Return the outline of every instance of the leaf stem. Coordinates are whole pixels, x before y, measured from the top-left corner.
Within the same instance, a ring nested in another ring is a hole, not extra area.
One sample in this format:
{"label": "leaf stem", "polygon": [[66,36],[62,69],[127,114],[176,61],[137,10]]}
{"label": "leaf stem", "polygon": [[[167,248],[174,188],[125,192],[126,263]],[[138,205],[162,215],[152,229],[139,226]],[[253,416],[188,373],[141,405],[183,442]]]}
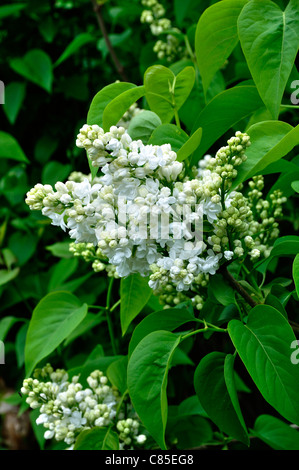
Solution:
{"label": "leaf stem", "polygon": [[115,418],[116,420],[118,416],[121,409],[121,407],[126,397],[129,392],[128,388],[123,394],[121,397],[120,401],[119,402],[116,410],[116,414]]}
{"label": "leaf stem", "polygon": [[210,330],[221,332],[227,333],[227,329],[221,328],[215,325],[209,323],[204,320],[198,319],[196,319],[197,322],[204,323],[208,328]]}
{"label": "leaf stem", "polygon": [[110,314],[111,314],[110,306],[112,290],[114,280],[113,276],[110,280],[108,288],[106,303],[106,317],[108,328],[111,344],[114,356],[115,355],[117,355],[117,350],[115,337],[113,329],[113,327]]}
{"label": "leaf stem", "polygon": [[121,300],[120,298],[110,309],[110,312],[113,312],[118,306],[119,304],[120,306]]}
{"label": "leaf stem", "polygon": [[94,305],[88,305],[88,309],[93,309],[106,310],[106,307]]}
{"label": "leaf stem", "polygon": [[112,277],[109,282],[108,291],[107,291],[106,308],[108,310],[110,310],[110,306],[112,290],[114,281],[114,278]]}
{"label": "leaf stem", "polygon": [[179,118],[178,112],[176,108],[174,108],[174,115],[177,127],[180,129],[181,129],[180,119]]}
{"label": "leaf stem", "polygon": [[207,331],[209,329],[208,326],[205,326],[205,328],[200,329],[192,331],[192,332],[186,334],[181,337],[181,340],[185,340],[185,339],[194,335],[200,333]]}
{"label": "leaf stem", "polygon": [[184,35],[184,39],[187,51],[194,65],[197,67],[197,64],[196,57],[193,51],[191,46],[187,35]]}
{"label": "leaf stem", "polygon": [[290,108],[299,109],[299,106],[293,105],[291,105],[281,104],[281,106],[279,107],[284,108]]}

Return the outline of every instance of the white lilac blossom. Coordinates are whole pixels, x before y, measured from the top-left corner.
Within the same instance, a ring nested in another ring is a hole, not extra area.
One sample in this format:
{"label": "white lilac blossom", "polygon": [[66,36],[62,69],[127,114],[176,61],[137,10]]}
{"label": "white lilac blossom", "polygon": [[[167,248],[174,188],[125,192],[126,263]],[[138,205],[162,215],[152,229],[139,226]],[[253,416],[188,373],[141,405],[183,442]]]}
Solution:
{"label": "white lilac blossom", "polygon": [[[40,210],[74,240],[72,247],[73,252],[92,262],[96,271],[106,270],[111,276],[124,277],[132,273],[150,276],[149,285],[159,296],[163,296],[163,289],[170,285],[178,293],[195,291],[202,276],[214,275],[222,263],[249,255],[253,261],[262,256],[268,256],[274,239],[278,236],[278,224],[275,219],[281,214],[281,206],[285,201],[280,191],[274,192],[269,201],[262,199],[263,177],[254,177],[249,183],[249,191],[246,196],[238,187],[234,192],[230,190],[238,168],[246,159],[245,151],[250,143],[248,134],[237,132],[214,156],[207,156],[200,162],[193,179],[184,175],[184,167],[169,144],[160,145],[144,145],[141,140],[133,141],[124,128],[113,126],[106,132],[98,126],[85,124],[77,136],[77,146],[85,149],[95,167],[99,167],[101,172],[94,180],[79,173],[73,173],[68,181],[55,183],[55,191],[51,186],[38,184],[27,193],[26,202],[32,210]],[[168,298],[172,297],[171,304],[178,300],[169,290]]]}
{"label": "white lilac blossom", "polygon": [[146,436],[140,432],[140,421],[129,402],[126,407],[127,419],[122,408],[118,408],[121,398],[117,389],[109,384],[106,376],[99,370],[95,370],[88,376],[87,381],[89,387],[85,388],[79,383],[79,376],[75,376],[70,380],[67,372],[62,369],[55,370],[48,364],[41,369],[36,369],[32,378],[24,379],[21,393],[27,396],[26,401],[32,409],[39,409],[40,414],[36,420],[37,425],[42,425],[45,429],[44,438],[63,441],[68,445],[73,445],[81,431],[95,427],[114,426],[119,435],[121,449],[128,448],[140,447],[146,440]]}

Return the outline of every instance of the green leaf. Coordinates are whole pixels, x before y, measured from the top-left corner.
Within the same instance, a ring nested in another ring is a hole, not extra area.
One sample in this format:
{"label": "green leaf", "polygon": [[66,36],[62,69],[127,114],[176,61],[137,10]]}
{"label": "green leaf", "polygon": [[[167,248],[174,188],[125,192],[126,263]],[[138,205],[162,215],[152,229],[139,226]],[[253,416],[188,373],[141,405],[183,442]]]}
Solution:
{"label": "green leaf", "polygon": [[10,82],[5,88],[5,102],[3,106],[3,109],[10,123],[14,124],[16,120],[24,99],[25,97],[26,86],[25,83],[19,82]]}
{"label": "green leaf", "polygon": [[53,67],[57,67],[59,65],[63,62],[78,50],[82,47],[88,43],[95,41],[95,39],[91,34],[87,33],[81,33],[73,39],[71,43],[69,44],[61,55],[58,59],[54,64]]}
{"label": "green leaf", "polygon": [[19,265],[22,266],[32,257],[36,249],[37,244],[38,240],[36,234],[32,233],[15,232],[10,238],[8,245],[9,247],[16,257]]}
{"label": "green leaf", "polygon": [[202,128],[203,136],[200,144],[192,159],[192,164],[196,164],[209,148],[227,131],[242,119],[248,116],[262,106],[262,102],[257,91],[256,87],[249,85],[238,86],[224,91],[214,97],[200,113],[194,124],[193,133],[200,127]]}
{"label": "green leaf", "polygon": [[186,308],[170,308],[154,312],[143,319],[137,326],[134,330],[129,346],[129,358],[133,351],[143,338],[149,334],[154,331],[160,330],[173,331],[177,328],[189,322],[194,321],[194,317],[193,313]]}
{"label": "green leaf", "polygon": [[161,119],[162,123],[166,123],[170,122],[174,114],[171,94],[170,89],[172,88],[175,76],[171,70],[161,65],[154,65],[147,69],[144,76],[144,83],[146,91],[146,99],[151,110],[155,112]]}
{"label": "green leaf", "polygon": [[136,274],[132,274],[126,278],[121,278],[121,285],[120,289],[121,293],[121,299],[120,314],[122,334],[125,334],[129,326],[134,319],[141,311],[147,303],[152,293],[151,289],[148,284],[148,279],[143,277],[137,273]]}
{"label": "green leaf", "polygon": [[211,292],[212,296],[214,296],[217,301],[222,305],[227,306],[235,303],[235,293],[233,289],[225,280],[222,275],[216,274],[212,276],[209,282],[209,287],[208,287]]}
{"label": "green leaf", "polygon": [[143,110],[143,111],[134,116],[130,122],[128,129],[128,132],[132,140],[142,140],[143,143],[146,144],[155,129],[162,124],[161,120],[158,115],[151,111],[147,110]]}
{"label": "green leaf", "polygon": [[85,334],[93,328],[101,323],[105,321],[104,311],[103,310],[96,314],[87,313],[87,314],[80,324],[69,334],[64,343],[64,346],[66,346],[76,339],[76,338],[80,337]]}
{"label": "green leaf", "polygon": [[291,0],[284,12],[273,2],[266,0],[261,1],[257,0],[251,0],[243,9],[238,20],[238,28],[241,45],[249,68],[260,95],[268,109],[269,109],[274,119],[277,119],[283,94],[297,54],[299,41],[299,32],[298,4],[297,0]]}
{"label": "green leaf", "polygon": [[164,331],[155,331],[146,336],[138,345],[132,354],[128,364],[128,385],[129,393],[133,406],[144,425],[160,447],[162,449],[166,449],[165,437],[164,437],[167,420],[168,409],[166,388],[167,390],[168,372],[173,354],[180,341],[180,337],[172,333]]}
{"label": "green leaf", "polygon": [[295,192],[299,193],[299,181],[293,181],[291,184],[291,186],[294,190]]}
{"label": "green leaf", "polygon": [[176,152],[183,147],[188,140],[188,136],[183,130],[178,128],[175,124],[162,124],[156,128],[149,139],[148,144],[157,145],[162,145],[168,143],[171,145],[172,150]]}
{"label": "green leaf", "polygon": [[65,181],[69,175],[71,171],[72,167],[70,164],[63,164],[59,162],[53,160],[49,162],[43,167],[42,174],[42,183],[45,184],[49,184],[53,186],[54,186],[57,181]]}
{"label": "green leaf", "polygon": [[188,416],[178,416],[178,417],[175,423],[175,434],[178,440],[177,448],[182,450],[195,448],[208,443],[213,440],[213,435],[212,428],[209,422],[205,419],[197,415],[192,415]]}
{"label": "green leaf", "polygon": [[45,296],[38,304],[34,310],[32,316],[29,326],[26,340],[25,353],[25,364],[27,376],[29,376],[36,365],[56,349],[69,334],[77,327],[87,314],[88,308],[86,304],[82,304],[77,297],[70,293],[66,292],[54,292]]}
{"label": "green leaf", "polygon": [[29,163],[29,161],[25,155],[23,151],[14,137],[9,134],[5,132],[0,131],[0,158],[2,157],[3,158],[12,159],[17,161]]}
{"label": "green leaf", "polygon": [[112,362],[107,369],[107,376],[109,380],[112,384],[114,386],[120,391],[122,395],[126,392],[127,388],[127,372],[128,358],[126,357],[122,357],[116,361]]}
{"label": "green leaf", "polygon": [[22,367],[25,359],[24,354],[26,338],[29,323],[27,320],[19,329],[16,335],[15,344],[15,349],[17,361],[17,364],[18,368]]}
{"label": "green leaf", "polygon": [[299,373],[298,367],[293,364],[290,359],[290,351],[291,343],[296,340],[292,329],[283,315],[275,309],[266,305],[258,305],[250,311],[247,324],[243,325],[239,320],[232,320],[228,326],[228,331],[233,343],[245,366],[259,390],[267,402],[272,406],[284,417],[293,423],[299,423],[299,406],[297,398],[298,393]]}
{"label": "green leaf", "polygon": [[269,415],[262,415],[257,418],[254,425],[254,429],[252,430],[252,434],[257,437],[263,441],[271,447],[276,450],[299,450],[299,432],[277,418]]}
{"label": "green leaf", "polygon": [[205,418],[209,418],[206,412],[203,408],[199,400],[197,395],[194,395],[182,401],[178,407],[178,414],[181,416],[199,415]]}
{"label": "green leaf", "polygon": [[[290,181],[294,178],[299,178],[299,166],[293,165],[297,167],[295,168],[294,168],[290,171],[280,175],[271,188],[270,188],[266,198],[269,200],[270,194],[277,189],[282,191],[284,197],[288,198],[293,195],[295,191],[290,183]],[[284,161],[285,163],[289,163],[285,160]]]}
{"label": "green leaf", "polygon": [[29,415],[32,428],[35,437],[41,450],[44,450],[45,443],[46,441],[44,437],[45,429],[44,427],[37,424],[36,421],[40,414],[40,410],[39,409],[35,409],[30,411]]}
{"label": "green leaf", "polygon": [[292,268],[293,273],[293,277],[297,294],[299,297],[299,254],[297,254],[294,260],[293,265],[293,270]]}
{"label": "green leaf", "polygon": [[54,289],[56,290],[62,290],[74,293],[80,287],[84,284],[94,275],[94,271],[90,271],[84,275],[74,279],[66,282],[60,285],[61,286]]}
{"label": "green leaf", "polygon": [[176,75],[175,80],[174,89],[175,107],[178,111],[185,102],[190,94],[193,87],[195,83],[195,70],[193,66],[187,66],[181,71]]}
{"label": "green leaf", "polygon": [[0,286],[5,284],[9,282],[18,276],[20,269],[18,268],[16,268],[12,270],[0,270]]}
{"label": "green leaf", "polygon": [[237,22],[239,15],[247,0],[225,0],[216,3],[205,10],[198,21],[195,40],[195,48],[198,66],[202,79],[205,95],[215,74],[223,65],[226,60],[230,55],[237,44],[239,40],[237,26]]}
{"label": "green leaf", "polygon": [[46,247],[46,249],[50,251],[54,257],[55,256],[61,258],[72,258],[73,256],[69,249],[70,242],[66,241],[68,242],[58,242],[52,245]]}
{"label": "green leaf", "polygon": [[288,319],[288,317],[285,309],[280,300],[275,296],[271,293],[269,293],[266,298],[264,303],[273,307],[277,310],[287,319]]}
{"label": "green leaf", "polygon": [[44,164],[45,164],[53,154],[57,148],[59,143],[58,139],[53,139],[53,137],[48,134],[43,134],[36,142],[34,150],[34,158],[43,165]]}
{"label": "green leaf", "polygon": [[92,125],[96,124],[102,127],[103,125],[103,114],[104,110],[109,103],[115,98],[119,95],[128,90],[137,87],[134,84],[125,82],[120,82],[111,84],[101,89],[94,97],[92,101],[88,112],[87,119],[87,124]]}
{"label": "green leaf", "polygon": [[75,272],[78,267],[78,258],[71,258],[69,259],[63,259],[56,263],[52,271],[48,286],[48,292],[59,289],[70,276]]}
{"label": "green leaf", "polygon": [[125,91],[120,94],[110,101],[105,108],[103,114],[103,127],[105,132],[109,131],[110,127],[117,124],[124,114],[129,108],[133,104],[141,98],[145,93],[145,86],[139,86]]}
{"label": "green leaf", "polygon": [[14,4],[4,5],[0,7],[0,19],[2,19],[8,16],[10,16],[18,13],[23,9],[26,7],[26,3],[16,3]]}
{"label": "green leaf", "polygon": [[119,450],[119,441],[118,436],[116,432],[112,431],[111,427],[105,428],[94,427],[94,428],[87,430],[81,432],[76,440],[74,447],[74,450]]}
{"label": "green leaf", "polygon": [[202,135],[202,128],[198,128],[177,152],[177,160],[181,162],[183,161],[191,155],[198,147],[201,141]]}
{"label": "green leaf", "polygon": [[299,237],[294,235],[287,236],[281,237],[275,240],[274,244],[269,256],[265,259],[255,265],[255,269],[261,272],[266,271],[270,262],[274,258],[279,256],[284,257],[291,255],[296,255],[299,251]]}
{"label": "green leaf", "polygon": [[226,362],[226,354],[218,352],[212,352],[205,356],[199,364],[195,372],[194,379],[194,386],[200,402],[202,406],[210,418],[222,431],[247,445],[249,442],[246,427],[242,416],[240,410],[235,388],[234,379],[232,375],[232,365],[230,361]]}
{"label": "green leaf", "polygon": [[194,362],[192,360],[184,350],[179,347],[177,347],[173,355],[171,363],[171,367],[174,367],[178,365],[187,365],[194,366]]}
{"label": "green leaf", "polygon": [[177,25],[181,28],[183,23],[183,21],[188,12],[188,10],[193,0],[187,0],[183,2],[180,0],[174,0],[174,9],[176,21]]}
{"label": "green leaf", "polygon": [[4,341],[9,331],[15,323],[19,322],[24,320],[17,317],[10,316],[6,316],[0,320],[0,341]]}
{"label": "green leaf", "polygon": [[285,122],[279,121],[265,121],[253,125],[246,131],[250,137],[251,141],[251,146],[246,151],[247,159],[240,167],[236,178],[233,183],[232,188],[235,188],[242,182],[265,169],[268,165],[277,161],[289,153],[295,146],[299,144],[299,125],[294,128]]}
{"label": "green leaf", "polygon": [[156,113],[160,117],[163,124],[169,123],[173,118],[175,111],[178,111],[187,99],[193,87],[195,80],[195,71],[193,66],[185,67],[176,77],[171,70],[161,65],[154,65],[147,69],[144,76],[144,83],[146,94],[146,99],[149,105],[150,109]]}
{"label": "green leaf", "polygon": [[57,23],[52,17],[48,16],[46,16],[41,21],[40,20],[38,25],[39,31],[43,37],[45,41],[49,43],[53,42],[54,37],[57,33],[57,29],[58,24]]}
{"label": "green leaf", "polygon": [[[123,356],[102,356],[98,354],[97,356],[91,353],[90,355],[84,363],[85,364],[80,363],[80,365],[75,367],[68,370],[69,376],[71,378],[74,376],[80,375],[80,383],[84,383],[89,375],[95,370],[98,369],[102,371],[103,373],[107,373],[107,370],[110,365],[117,360],[122,358]],[[88,386],[87,381],[85,386]]]}
{"label": "green leaf", "polygon": [[[111,43],[114,48],[126,42],[131,35],[132,34],[132,30],[133,29],[129,28],[127,29],[121,33],[109,34],[108,36]],[[107,56],[109,54],[109,50],[106,43],[106,40],[102,37],[97,43],[97,48],[102,52],[104,60]]]}
{"label": "green leaf", "polygon": [[52,74],[52,65],[50,57],[43,51],[39,49],[33,49],[28,52],[23,58],[15,58],[10,60],[10,65],[13,70],[17,73],[31,81],[37,85],[41,87],[50,93],[52,88],[53,75]]}
{"label": "green leaf", "polygon": [[246,437],[246,442],[249,446],[249,440],[247,434],[247,430],[242,413],[240,408],[239,401],[237,393],[236,374],[234,370],[234,366],[235,356],[231,354],[227,354],[225,358],[224,365],[224,373],[225,383],[232,403],[235,411],[242,426],[245,431]]}

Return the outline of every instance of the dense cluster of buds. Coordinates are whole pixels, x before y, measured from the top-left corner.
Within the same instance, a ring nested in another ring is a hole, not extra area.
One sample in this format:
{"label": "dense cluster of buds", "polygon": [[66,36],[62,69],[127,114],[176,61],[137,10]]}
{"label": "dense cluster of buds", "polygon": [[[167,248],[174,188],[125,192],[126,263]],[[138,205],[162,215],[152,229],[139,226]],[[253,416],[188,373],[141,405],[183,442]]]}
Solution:
{"label": "dense cluster of buds", "polygon": [[95,272],[99,272],[106,271],[108,277],[120,278],[119,277],[116,271],[116,267],[110,264],[108,260],[103,254],[102,250],[98,247],[96,247],[91,243],[76,243],[72,242],[69,246],[69,250],[75,257],[79,257],[83,259],[87,262],[92,262],[92,268]]}
{"label": "dense cluster of buds", "polygon": [[123,408],[118,408],[121,398],[117,389],[109,384],[106,376],[99,370],[93,371],[86,380],[89,386],[85,389],[79,381],[80,376],[75,376],[70,380],[66,371],[62,369],[55,370],[48,364],[41,369],[36,369],[32,378],[24,379],[21,393],[27,396],[26,401],[32,409],[39,409],[40,413],[36,421],[37,424],[42,424],[45,429],[44,438],[49,439],[53,438],[58,441],[63,441],[68,445],[73,446],[80,432],[95,427],[113,426],[119,435],[121,449],[138,447],[146,442],[146,436],[140,432],[141,423],[131,405],[126,407],[126,417]]}
{"label": "dense cluster of buds", "polygon": [[176,60],[181,59],[187,56],[186,49],[180,43],[178,37],[180,34],[180,30],[172,26],[171,20],[165,17],[165,7],[156,0],[142,0],[142,4],[146,9],[142,11],[140,21],[143,23],[149,24],[151,32],[154,36],[163,36],[163,39],[159,39],[155,44],[153,50],[156,52],[158,59],[165,59],[169,62],[172,62]]}

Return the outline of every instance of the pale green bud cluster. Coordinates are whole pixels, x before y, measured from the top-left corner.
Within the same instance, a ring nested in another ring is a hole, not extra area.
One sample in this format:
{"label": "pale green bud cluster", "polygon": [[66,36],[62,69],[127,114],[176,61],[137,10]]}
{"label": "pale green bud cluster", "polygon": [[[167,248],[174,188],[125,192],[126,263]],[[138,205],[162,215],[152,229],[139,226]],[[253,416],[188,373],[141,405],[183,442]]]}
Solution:
{"label": "pale green bud cluster", "polygon": [[178,56],[182,58],[186,55],[185,48],[180,45],[178,38],[171,34],[166,34],[166,40],[158,40],[155,44],[153,50],[157,55],[158,59],[162,60],[165,59],[169,62],[175,61]]}
{"label": "pale green bud cluster", "polygon": [[225,182],[225,190],[229,189],[231,185],[231,181],[237,176],[237,167],[241,165],[247,158],[245,154],[246,148],[250,147],[250,139],[248,135],[239,131],[237,131],[234,136],[230,138],[227,142],[228,145],[219,149],[216,154],[214,158],[210,158],[208,164],[206,168],[212,171],[217,173]]}
{"label": "pale green bud cluster", "polygon": [[[171,26],[171,21],[165,18],[161,18],[165,15],[165,9],[162,4],[161,4],[156,0],[142,0],[141,2],[147,9],[142,12],[140,19],[141,23],[147,23],[149,24],[154,35],[161,34],[165,29],[169,29]],[[159,32],[155,34],[156,29],[154,28],[159,28]]]}
{"label": "pale green bud cluster", "polygon": [[116,427],[119,432],[119,438],[125,445],[130,446],[134,441],[142,445],[146,440],[146,436],[143,434],[139,434],[140,421],[130,418],[126,418],[128,419],[118,420]]}
{"label": "pale green bud cluster", "polygon": [[58,441],[63,441],[69,445],[73,445],[77,437],[83,430],[99,427],[113,426],[118,434],[122,444],[122,448],[135,445],[140,446],[146,441],[146,435],[139,433],[141,423],[136,413],[132,413],[135,419],[125,415],[131,404],[119,407],[120,395],[117,389],[108,383],[108,378],[99,370],[94,370],[86,380],[90,388],[84,388],[79,382],[79,376],[75,376],[69,381],[68,373],[62,369],[53,370],[49,363],[44,368],[35,370],[33,378],[24,379],[21,390],[22,394],[27,395],[26,401],[32,409],[40,408],[40,414],[36,421],[37,424],[42,424],[45,429],[44,438],[49,439],[54,438]]}
{"label": "pale green bud cluster", "polygon": [[69,175],[68,179],[69,181],[73,181],[77,183],[81,183],[85,180],[87,179],[90,183],[95,184],[101,183],[100,182],[100,178],[96,176],[93,179],[91,173],[87,174],[85,174],[81,172],[74,171]]}
{"label": "pale green bud cluster", "polygon": [[209,274],[200,273],[195,277],[194,282],[195,285],[201,287],[206,287],[208,285],[209,279]]}
{"label": "pale green bud cluster", "polygon": [[155,295],[159,297],[159,301],[162,306],[163,304],[163,308],[169,308],[174,307],[179,304],[189,300],[189,298],[186,294],[182,292],[178,292],[173,285],[169,284],[166,284],[163,290],[159,289],[158,290],[153,292],[154,294]]}
{"label": "pale green bud cluster", "polygon": [[[191,300],[193,307],[200,311],[203,307],[204,301],[204,297],[201,295],[197,295],[192,298],[192,292],[187,293],[183,292],[177,291],[176,287],[172,284],[165,270],[156,265],[153,265],[152,268],[154,271],[153,275],[151,275],[151,280],[158,280],[162,279],[162,282],[159,288],[153,291],[154,295],[158,296],[159,302],[163,307],[165,309],[174,307],[180,304]],[[194,285],[198,289],[207,287],[209,279],[209,274],[201,273],[194,277]],[[167,281],[165,280],[169,280],[167,284],[162,284]]]}
{"label": "pale green bud cluster", "polygon": [[49,205],[54,206],[60,203],[57,200],[54,195],[53,189],[51,185],[43,185],[38,183],[27,193],[25,201],[29,206],[31,210],[42,210],[45,204],[44,201],[48,202]]}
{"label": "pale green bud cluster", "polygon": [[279,235],[279,225],[276,219],[282,216],[282,206],[288,200],[283,195],[282,190],[276,190],[269,195],[269,200],[263,198],[264,179],[262,175],[256,175],[252,179],[248,184],[250,189],[248,195],[249,204],[253,213],[253,221],[251,225],[251,234],[254,238],[254,245],[250,253],[252,259],[254,260],[260,256],[268,257],[272,248],[273,242]]}
{"label": "pale green bud cluster", "polygon": [[96,247],[91,243],[82,243],[84,242],[78,243],[72,242],[69,246],[69,250],[75,257],[79,257],[83,258],[87,262],[92,262],[92,268],[95,272],[99,272],[106,271],[108,277],[120,278],[116,271],[116,267],[110,264],[107,257],[103,253],[100,247]]}
{"label": "pale green bud cluster", "polygon": [[193,305],[197,310],[201,310],[203,307],[205,299],[201,296],[197,294],[197,295],[192,298],[191,300]]}
{"label": "pale green bud cluster", "polygon": [[[154,36],[159,36],[164,33],[166,34],[166,40],[159,39],[156,43],[153,50],[156,52],[157,56],[160,60],[165,59],[169,62],[180,59],[187,56],[187,52],[185,47],[180,46],[180,42],[175,33],[180,33],[180,29],[174,28],[173,29],[171,20],[165,17],[165,8],[156,0],[142,0],[141,3],[147,8],[142,13],[140,19],[141,23],[145,23],[150,26],[151,32]],[[165,33],[169,31],[169,35]]]}

